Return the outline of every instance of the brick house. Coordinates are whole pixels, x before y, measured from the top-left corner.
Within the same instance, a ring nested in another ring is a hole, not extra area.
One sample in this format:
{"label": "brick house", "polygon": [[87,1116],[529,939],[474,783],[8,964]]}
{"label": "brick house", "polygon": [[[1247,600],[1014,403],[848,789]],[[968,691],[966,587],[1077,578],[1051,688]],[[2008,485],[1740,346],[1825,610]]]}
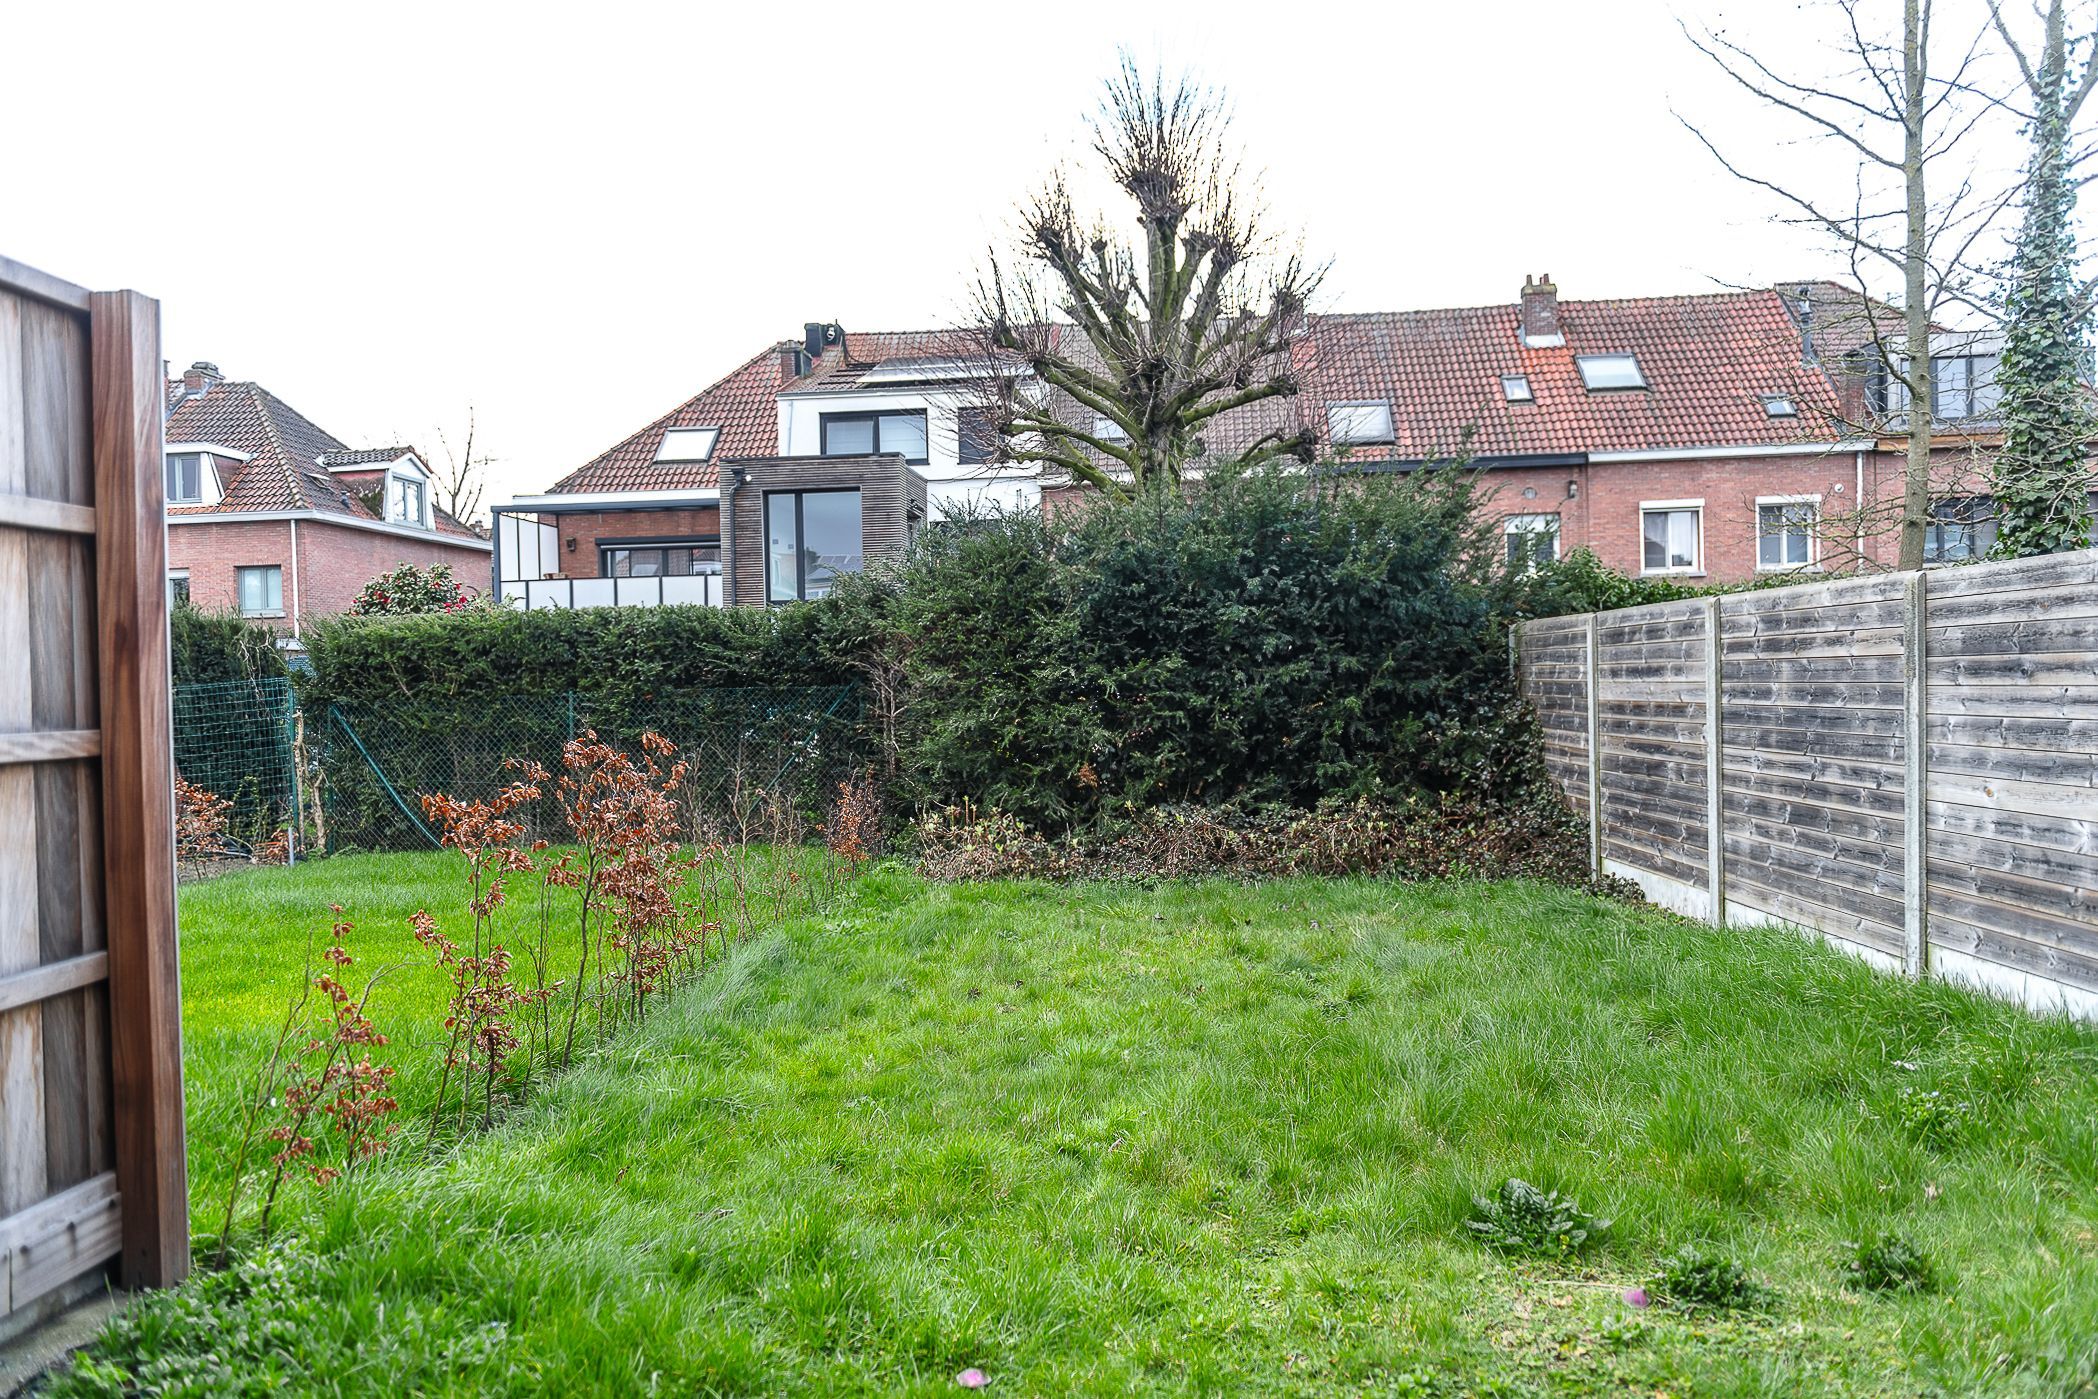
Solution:
{"label": "brick house", "polygon": [[[1529,279],[1511,304],[1446,310],[1311,315],[1292,349],[1301,393],[1220,415],[1203,434],[1221,450],[1276,430],[1310,430],[1324,460],[1354,472],[1404,472],[1464,455],[1485,472],[1484,512],[1501,527],[1511,559],[1586,547],[1623,572],[1713,582],[1891,564],[1895,544],[1883,514],[1900,497],[1909,413],[1882,361],[1898,316],[1828,282],[1702,295],[1562,302],[1549,276]],[[518,605],[555,606],[664,601],[760,604],[807,596],[812,548],[818,574],[849,570],[900,546],[920,520],[939,521],[974,502],[1059,508],[1083,499],[1088,489],[1017,463],[999,463],[983,424],[982,372],[957,333],[862,334],[811,323],[537,495],[498,507],[497,589]],[[1931,345],[1941,385],[1934,415],[1934,561],[1953,561],[1985,550],[1990,526],[1980,470],[1994,445],[1994,344],[1947,333]],[[829,513],[812,542],[808,501],[824,492]]]}
{"label": "brick house", "polygon": [[225,380],[215,365],[199,362],[167,386],[166,454],[169,585],[173,595],[213,610],[234,610],[297,637],[302,616],[346,612],[366,581],[401,564],[449,564],[468,586],[477,586],[488,565],[491,543],[433,503],[429,470],[411,447],[352,450],[256,383]]}

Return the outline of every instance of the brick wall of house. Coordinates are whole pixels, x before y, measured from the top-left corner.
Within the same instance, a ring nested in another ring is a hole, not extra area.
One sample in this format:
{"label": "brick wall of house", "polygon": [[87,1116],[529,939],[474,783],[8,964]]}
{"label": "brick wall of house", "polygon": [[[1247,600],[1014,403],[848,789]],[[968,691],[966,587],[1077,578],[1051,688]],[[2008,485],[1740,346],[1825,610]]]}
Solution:
{"label": "brick wall of house", "polygon": [[[1634,576],[1643,572],[1643,503],[1664,501],[1702,501],[1703,565],[1695,574],[1669,575],[1689,584],[1744,582],[1757,576],[1758,498],[1820,496],[1824,518],[1852,518],[1858,514],[1859,462],[1854,450],[1775,457],[1721,457],[1549,467],[1493,468],[1483,478],[1481,514],[1494,522],[1516,515],[1558,515],[1561,553],[1585,544],[1611,567]],[[1941,493],[1985,493],[1981,460],[1963,444],[1935,452],[1934,489]],[[1898,442],[1890,450],[1865,453],[1864,499],[1877,505],[1898,504],[1904,463]],[[1043,493],[1044,512],[1053,519],[1095,497],[1089,487],[1049,487]],[[1867,537],[1862,551],[1864,558],[1891,566],[1897,549],[1889,518],[1886,531]],[[1816,552],[1831,569],[1853,567],[1859,550],[1852,542],[1824,550],[1817,540]]]}
{"label": "brick wall of house", "polygon": [[171,524],[167,532],[168,565],[171,572],[188,571],[191,602],[208,611],[229,611],[237,608],[237,568],[274,565],[284,570],[283,592],[287,617],[292,607],[291,528],[289,521],[213,522]]}
{"label": "brick wall of house", "polygon": [[266,621],[289,630],[292,615],[320,615],[345,612],[368,580],[400,564],[450,564],[461,581],[478,591],[487,588],[488,553],[465,546],[303,519],[297,522],[298,568],[292,568],[292,521],[208,521],[174,524],[168,530],[169,570],[188,572],[191,601],[208,610],[237,609],[237,570],[242,567],[274,565],[282,569],[283,616]]}
{"label": "brick wall of house", "polygon": [[1633,575],[1643,572],[1643,504],[1664,501],[1701,502],[1702,566],[1692,574],[1672,575],[1687,583],[1731,583],[1757,576],[1758,498],[1819,496],[1824,512],[1848,513],[1857,497],[1857,460],[1854,452],[1796,456],[1597,463],[1573,467],[1498,469],[1487,472],[1484,514],[1497,519],[1520,514],[1559,514],[1562,551],[1586,544],[1611,568]]}
{"label": "brick wall of house", "polygon": [[719,540],[720,514],[717,506],[686,509],[564,513],[555,518],[560,576],[570,578],[595,578],[600,576],[600,547],[607,543],[626,541],[696,541]]}

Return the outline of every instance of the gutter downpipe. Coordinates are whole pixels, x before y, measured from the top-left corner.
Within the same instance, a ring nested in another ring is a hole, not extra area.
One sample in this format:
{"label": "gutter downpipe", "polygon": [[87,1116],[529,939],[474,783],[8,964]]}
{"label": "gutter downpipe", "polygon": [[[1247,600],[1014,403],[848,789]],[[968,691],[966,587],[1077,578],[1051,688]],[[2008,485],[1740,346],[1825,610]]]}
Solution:
{"label": "gutter downpipe", "polygon": [[292,603],[291,612],[292,636],[295,641],[300,640],[300,570],[297,519],[289,520],[290,536]]}
{"label": "gutter downpipe", "polygon": [[1857,515],[1858,523],[1855,547],[1862,565],[1867,532],[1865,492],[1866,484],[1866,450],[1860,446],[1855,452],[1855,493],[1853,508]]}

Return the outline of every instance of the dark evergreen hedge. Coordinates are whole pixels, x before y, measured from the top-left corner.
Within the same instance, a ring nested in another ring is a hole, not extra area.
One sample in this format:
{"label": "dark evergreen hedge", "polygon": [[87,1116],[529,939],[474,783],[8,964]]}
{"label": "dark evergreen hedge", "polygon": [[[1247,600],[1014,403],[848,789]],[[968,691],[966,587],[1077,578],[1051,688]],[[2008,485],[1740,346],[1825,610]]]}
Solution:
{"label": "dark evergreen hedge", "polygon": [[977,799],[1049,829],[1088,825],[1164,804],[1307,807],[1326,797],[1394,797],[1460,791],[1493,798],[1525,790],[1536,778],[1532,725],[1508,674],[1506,628],[1532,586],[1501,566],[1498,539],[1478,524],[1473,473],[1453,470],[1324,480],[1268,472],[1210,482],[1185,495],[1156,493],[1127,505],[1102,504],[1062,531],[1029,519],[1000,520],[928,541],[890,584],[911,704],[902,727],[903,769],[925,803]]}
{"label": "dark evergreen hedge", "polygon": [[300,684],[308,706],[336,703],[355,708],[420,706],[448,711],[499,698],[584,692],[598,701],[598,711],[615,715],[648,707],[661,696],[720,687],[836,685],[855,678],[849,657],[837,654],[830,637],[835,625],[830,609],[806,606],[779,610],[663,607],[520,611],[481,609],[461,613],[395,617],[336,617],[311,623],[305,638],[314,669]]}
{"label": "dark evergreen hedge", "polygon": [[235,614],[207,612],[185,602],[176,604],[170,611],[171,675],[176,686],[283,677],[288,672],[273,631],[249,622]]}
{"label": "dark evergreen hedge", "polygon": [[928,531],[901,565],[850,580],[829,600],[779,610],[659,608],[336,619],[312,627],[308,702],[454,712],[509,696],[581,692],[599,713],[642,715],[656,698],[696,689],[864,683],[866,751],[881,755],[900,807],[976,801],[1050,831],[1101,826],[1160,804],[1307,808],[1328,797],[1395,799],[1456,793],[1502,802],[1540,790],[1534,726],[1507,670],[1507,623],[1537,603],[1538,581],[1509,575],[1495,534],[1478,523],[1472,473],[1448,469],[1404,477],[1255,474],[1119,505],[1103,503],[1059,524],[1032,514]]}

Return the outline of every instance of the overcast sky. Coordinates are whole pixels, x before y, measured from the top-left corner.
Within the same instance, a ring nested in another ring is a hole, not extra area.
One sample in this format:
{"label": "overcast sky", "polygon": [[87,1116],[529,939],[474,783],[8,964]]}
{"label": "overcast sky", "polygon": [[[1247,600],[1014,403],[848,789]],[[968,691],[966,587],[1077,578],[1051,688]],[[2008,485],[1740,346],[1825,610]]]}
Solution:
{"label": "overcast sky", "polygon": [[[1836,168],[1790,124],[1729,99],[1675,23],[1726,24],[1762,51],[1826,69],[1827,14],[1789,0],[1661,0],[1232,4],[848,4],[456,6],[425,1],[334,6],[162,3],[131,9],[85,2],[17,7],[9,17],[10,76],[0,91],[0,253],[90,287],[137,287],[164,302],[164,353],[177,370],[197,358],[263,384],[353,446],[409,441],[431,452],[476,407],[498,498],[538,490],[810,319],[837,319],[851,329],[911,329],[950,322],[987,244],[1007,239],[1013,202],[1074,147],[1119,48],[1225,88],[1274,211],[1331,270],[1324,309],[1390,310],[1512,301],[1526,273],[1551,272],[1566,298],[1682,293],[1841,271],[1820,241],[1774,221],[1772,199],[1725,176],[1670,113],[1692,112],[1746,159],[1791,172]],[[1983,158],[2008,179],[2018,150],[2007,134]]]}

